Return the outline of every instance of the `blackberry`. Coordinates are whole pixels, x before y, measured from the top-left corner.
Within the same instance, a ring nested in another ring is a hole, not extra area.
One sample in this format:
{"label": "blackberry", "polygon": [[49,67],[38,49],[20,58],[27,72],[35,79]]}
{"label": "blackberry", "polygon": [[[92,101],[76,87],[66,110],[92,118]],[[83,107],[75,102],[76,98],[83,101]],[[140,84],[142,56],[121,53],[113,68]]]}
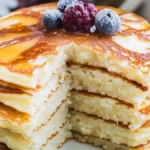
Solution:
{"label": "blackberry", "polygon": [[61,26],[62,22],[61,23],[62,14],[59,10],[55,9],[51,9],[53,10],[47,10],[44,15],[43,21],[45,26],[46,26],[47,29],[53,29],[57,28]]}
{"label": "blackberry", "polygon": [[63,26],[67,31],[76,32],[74,31],[81,32],[89,32],[91,27],[93,26],[95,21],[95,17],[98,11],[97,11],[96,7],[92,4],[87,4],[81,1],[80,1],[76,3],[75,3],[72,5],[68,5],[64,12],[62,19]]}
{"label": "blackberry", "polygon": [[102,10],[98,13],[97,13],[95,21],[96,30],[100,33],[102,33],[106,35],[111,35],[115,34],[120,31],[121,25],[121,20],[118,14],[114,11],[110,9],[104,9]]}

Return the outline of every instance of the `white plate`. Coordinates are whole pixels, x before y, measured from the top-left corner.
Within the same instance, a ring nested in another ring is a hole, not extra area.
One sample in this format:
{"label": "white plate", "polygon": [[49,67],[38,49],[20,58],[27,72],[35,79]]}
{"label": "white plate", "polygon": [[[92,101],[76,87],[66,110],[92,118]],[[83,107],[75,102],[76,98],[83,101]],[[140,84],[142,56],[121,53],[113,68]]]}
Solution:
{"label": "white plate", "polygon": [[83,144],[78,142],[74,140],[72,140],[68,141],[61,149],[58,150],[103,150],[100,148],[98,148],[88,144]]}

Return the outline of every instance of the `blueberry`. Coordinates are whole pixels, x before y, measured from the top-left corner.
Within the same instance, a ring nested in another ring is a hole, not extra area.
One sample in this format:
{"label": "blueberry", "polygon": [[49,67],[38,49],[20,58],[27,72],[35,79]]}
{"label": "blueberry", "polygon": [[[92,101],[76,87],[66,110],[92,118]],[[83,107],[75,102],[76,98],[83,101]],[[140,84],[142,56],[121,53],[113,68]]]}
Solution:
{"label": "blueberry", "polygon": [[45,26],[46,26],[47,29],[54,29],[60,27],[62,23],[61,22],[62,14],[59,10],[55,9],[51,9],[53,10],[47,10],[44,15],[43,21]]}
{"label": "blueberry", "polygon": [[78,1],[79,0],[59,0],[58,4],[58,8],[62,13],[64,11],[67,6],[72,4]]}
{"label": "blueberry", "polygon": [[114,11],[110,9],[104,9],[100,11],[99,11],[96,16],[95,22],[96,30],[100,33],[107,35],[111,35],[115,34],[120,31],[121,27],[121,20],[118,14]]}

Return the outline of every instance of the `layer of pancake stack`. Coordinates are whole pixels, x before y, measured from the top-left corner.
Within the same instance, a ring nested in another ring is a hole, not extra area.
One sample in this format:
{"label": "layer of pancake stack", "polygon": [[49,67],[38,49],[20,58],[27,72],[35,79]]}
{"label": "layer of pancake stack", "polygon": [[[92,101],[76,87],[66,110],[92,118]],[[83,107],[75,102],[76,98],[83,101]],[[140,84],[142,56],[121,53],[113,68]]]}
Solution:
{"label": "layer of pancake stack", "polygon": [[[90,143],[108,150],[149,150],[150,148],[150,91],[150,70],[149,66],[150,62],[150,25],[142,18],[132,13],[129,13],[113,8],[120,16],[122,21],[121,32],[113,36],[105,36],[94,34],[85,35],[83,34],[71,34],[60,30],[46,31],[42,19],[44,10],[56,8],[56,3],[51,3],[22,9],[0,19],[0,142],[3,143],[0,148],[3,150],[9,149],[16,150],[55,150],[60,147],[70,138],[74,138],[82,142]],[[105,7],[98,7],[99,11]]]}

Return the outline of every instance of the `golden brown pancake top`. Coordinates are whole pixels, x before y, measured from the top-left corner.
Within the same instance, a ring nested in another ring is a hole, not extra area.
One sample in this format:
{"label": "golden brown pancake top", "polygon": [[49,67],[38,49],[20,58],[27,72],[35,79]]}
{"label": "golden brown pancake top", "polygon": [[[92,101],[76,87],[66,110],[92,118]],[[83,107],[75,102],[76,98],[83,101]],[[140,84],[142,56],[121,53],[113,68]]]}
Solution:
{"label": "golden brown pancake top", "polygon": [[[4,65],[11,71],[20,73],[24,74],[32,74],[34,69],[40,66],[34,66],[29,63],[29,61],[35,59],[40,55],[45,55],[50,54],[57,55],[56,47],[60,46],[74,42],[78,45],[83,44],[91,48],[96,51],[100,51],[103,53],[109,52],[113,55],[118,59],[128,61],[130,65],[137,68],[138,67],[145,66],[149,68],[149,66],[146,62],[150,60],[150,53],[149,48],[146,53],[140,53],[126,49],[116,43],[112,40],[113,36],[106,36],[94,33],[84,34],[74,33],[70,33],[65,31],[61,29],[47,31],[43,24],[43,12],[47,9],[51,9],[57,7],[56,3],[50,3],[37,6],[21,9],[12,13],[7,16],[0,19],[0,65]],[[150,26],[147,21],[135,14],[126,12],[112,7],[107,7],[112,9],[116,11],[120,15],[122,22],[122,30],[116,35],[120,36],[135,35],[140,39],[146,41],[150,41],[150,33],[144,33],[150,31]],[[126,24],[138,24],[141,26],[140,29],[136,29]],[[104,6],[99,6],[98,9],[100,10],[106,7]]]}

